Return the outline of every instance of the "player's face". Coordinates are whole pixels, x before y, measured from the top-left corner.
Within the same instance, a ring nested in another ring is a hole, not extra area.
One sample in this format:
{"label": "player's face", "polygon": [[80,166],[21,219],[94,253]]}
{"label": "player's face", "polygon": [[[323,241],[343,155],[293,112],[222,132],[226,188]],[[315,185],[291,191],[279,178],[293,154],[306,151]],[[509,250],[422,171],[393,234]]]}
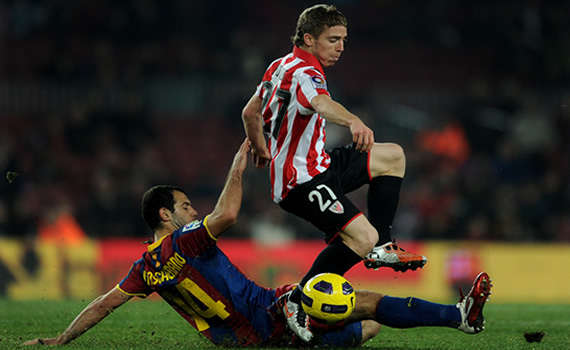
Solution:
{"label": "player's face", "polygon": [[191,206],[191,203],[187,196],[183,193],[178,191],[174,191],[173,196],[175,201],[174,206],[174,212],[172,212],[172,223],[178,228],[183,226],[191,222],[197,218],[198,214],[196,210]]}
{"label": "player's face", "polygon": [[339,60],[341,55],[344,50],[345,43],[347,39],[347,28],[341,25],[337,25],[332,27],[327,27],[320,35],[314,43],[312,52],[318,59],[323,67],[329,67],[334,65]]}

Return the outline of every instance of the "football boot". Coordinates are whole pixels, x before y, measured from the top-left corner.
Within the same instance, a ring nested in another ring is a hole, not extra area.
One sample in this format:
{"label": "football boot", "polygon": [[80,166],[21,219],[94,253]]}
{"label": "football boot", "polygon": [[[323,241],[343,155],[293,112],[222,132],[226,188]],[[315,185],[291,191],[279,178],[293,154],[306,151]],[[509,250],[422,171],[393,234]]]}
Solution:
{"label": "football boot", "polygon": [[475,334],[484,330],[484,319],[482,311],[485,303],[490,297],[492,284],[488,274],[485,272],[481,272],[475,279],[471,289],[467,295],[464,295],[460,288],[461,299],[456,305],[460,312],[461,316],[461,322],[457,329],[469,334]]}
{"label": "football boot", "polygon": [[281,296],[277,302],[278,305],[282,306],[282,310],[287,322],[288,327],[302,340],[305,342],[310,342],[313,337],[313,334],[309,327],[310,322],[309,317],[305,312],[300,304],[289,299],[293,291],[289,291]]}
{"label": "football boot", "polygon": [[388,242],[380,246],[375,246],[370,253],[367,254],[363,261],[365,266],[370,269],[377,269],[381,267],[386,267],[391,268],[396,271],[404,272],[410,269],[415,270],[424,266],[427,262],[427,258],[424,256],[411,253],[406,251],[394,242]]}

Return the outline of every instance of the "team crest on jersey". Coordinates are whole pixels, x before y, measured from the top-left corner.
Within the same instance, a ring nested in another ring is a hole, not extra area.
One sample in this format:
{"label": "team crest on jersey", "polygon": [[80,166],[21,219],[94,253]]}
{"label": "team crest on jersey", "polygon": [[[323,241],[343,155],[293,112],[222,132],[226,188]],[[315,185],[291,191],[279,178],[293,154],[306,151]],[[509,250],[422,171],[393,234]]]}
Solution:
{"label": "team crest on jersey", "polygon": [[324,79],[322,77],[318,76],[312,76],[311,79],[313,83],[313,86],[317,89],[326,89],[326,83]]}
{"label": "team crest on jersey", "polygon": [[344,212],[344,208],[341,203],[337,200],[330,206],[329,206],[328,210],[336,214],[343,214]]}

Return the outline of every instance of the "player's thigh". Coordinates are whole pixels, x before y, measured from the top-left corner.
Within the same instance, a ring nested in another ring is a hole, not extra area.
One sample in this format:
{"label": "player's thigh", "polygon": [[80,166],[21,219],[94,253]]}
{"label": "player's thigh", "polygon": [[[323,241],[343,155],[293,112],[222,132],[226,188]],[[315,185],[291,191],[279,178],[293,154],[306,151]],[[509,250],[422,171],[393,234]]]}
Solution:
{"label": "player's thigh", "polygon": [[374,178],[378,176],[394,176],[403,177],[405,174],[405,155],[402,147],[394,143],[375,143],[372,148],[369,159],[370,176]]}
{"label": "player's thigh", "polygon": [[347,246],[356,251],[362,257],[369,253],[378,241],[379,237],[377,230],[373,227],[367,218],[363,215],[359,215],[347,224],[340,233],[340,236]]}
{"label": "player's thigh", "polygon": [[300,185],[291,190],[285,199],[279,203],[282,208],[291,213],[308,221],[314,225],[320,230],[325,233],[325,237],[328,242],[333,239],[338,232],[343,230],[355,217],[362,216],[360,211],[344,194],[337,179],[329,174],[326,173],[305,184]]}

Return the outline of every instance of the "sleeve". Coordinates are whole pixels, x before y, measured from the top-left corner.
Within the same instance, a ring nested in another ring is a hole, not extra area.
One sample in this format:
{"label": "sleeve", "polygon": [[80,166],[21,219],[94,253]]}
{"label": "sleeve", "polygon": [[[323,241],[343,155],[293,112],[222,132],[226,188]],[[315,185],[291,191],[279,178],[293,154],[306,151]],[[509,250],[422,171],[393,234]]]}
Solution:
{"label": "sleeve", "polygon": [[314,111],[310,103],[312,99],[318,95],[324,94],[330,96],[330,94],[328,91],[326,82],[325,78],[322,74],[317,71],[311,69],[301,72],[296,76],[299,82],[298,87],[296,92],[297,96],[297,99],[303,108],[310,111]]}
{"label": "sleeve", "polygon": [[257,96],[261,99],[263,99],[263,95],[265,91],[265,85],[263,80],[261,83],[259,83],[256,89],[255,94]]}
{"label": "sleeve", "polygon": [[144,263],[142,259],[138,259],[132,266],[126,277],[122,281],[118,283],[116,287],[122,292],[127,295],[131,296],[135,296],[145,298],[153,292],[144,281],[143,277],[144,269]]}
{"label": "sleeve", "polygon": [[273,73],[274,73],[282,60],[282,58],[281,58],[274,60],[269,66],[265,72],[263,77],[261,81],[258,85],[255,93],[258,97],[263,99],[263,96],[268,86],[271,86],[271,82]]}
{"label": "sleeve", "polygon": [[192,257],[200,255],[207,250],[216,245],[217,240],[209,230],[207,225],[208,215],[202,220],[197,220],[188,224],[179,230],[173,238],[174,238],[181,252],[187,256]]}

